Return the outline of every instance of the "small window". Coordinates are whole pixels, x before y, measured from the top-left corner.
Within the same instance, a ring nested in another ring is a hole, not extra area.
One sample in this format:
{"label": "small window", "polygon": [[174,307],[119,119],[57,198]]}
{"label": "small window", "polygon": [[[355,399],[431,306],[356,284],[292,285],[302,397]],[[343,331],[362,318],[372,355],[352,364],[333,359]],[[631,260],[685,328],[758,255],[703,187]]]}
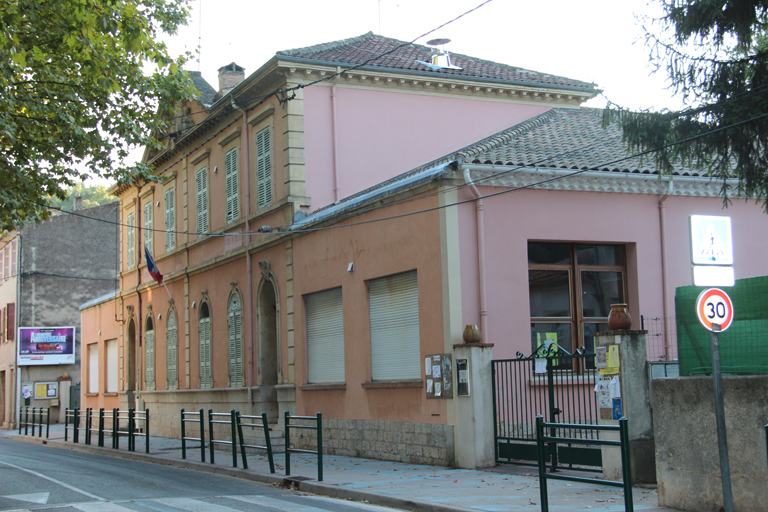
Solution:
{"label": "small window", "polygon": [[118,348],[117,339],[112,340],[107,340],[105,344],[106,351],[107,369],[106,387],[105,391],[109,393],[116,393],[118,390]]}
{"label": "small window", "polygon": [[257,133],[256,138],[256,144],[257,166],[256,172],[257,178],[257,186],[258,208],[263,208],[272,204],[273,197],[272,176],[271,153],[270,128],[265,128]]}
{"label": "small window", "polygon": [[172,188],[165,192],[165,219],[166,241],[165,247],[167,252],[174,250],[175,246],[175,190]]}
{"label": "small window", "polygon": [[177,316],[175,311],[172,308],[168,313],[166,328],[167,356],[167,390],[174,390],[178,389],[178,374],[177,370],[178,364],[178,333]]}
{"label": "small window", "polygon": [[99,391],[99,366],[98,347],[98,343],[88,344],[88,394],[97,394]]}
{"label": "small window", "polygon": [[242,336],[242,300],[239,293],[236,292],[231,296],[228,307],[228,344],[229,366],[229,381],[230,387],[240,387],[244,385],[243,380],[243,359]]}
{"label": "small window", "polygon": [[310,384],[318,383],[340,383],[345,381],[344,339],[342,301],[342,288],[334,289],[311,294],[306,297],[308,380]]}
{"label": "small window", "polygon": [[144,243],[149,249],[150,253],[154,253],[153,240],[153,224],[152,215],[153,211],[151,198],[147,203],[144,204],[143,212],[144,218]]}
{"label": "small window", "polygon": [[200,361],[199,386],[204,389],[212,387],[211,342],[211,321],[209,307],[207,302],[202,302],[200,308],[200,313],[198,329],[199,331],[199,355]]}
{"label": "small window", "polygon": [[237,148],[228,151],[225,155],[226,183],[226,222],[229,223],[233,222],[239,218],[238,174],[238,166],[237,157],[238,155]]}
{"label": "small window", "polygon": [[203,167],[196,172],[197,208],[197,233],[201,235],[209,232],[208,211],[208,183],[207,168]]}
{"label": "small window", "polygon": [[145,362],[146,366],[145,371],[145,389],[151,391],[155,389],[155,338],[151,314],[147,319],[145,335]]}
{"label": "small window", "polygon": [[135,264],[135,213],[131,213],[127,215],[126,225],[127,223],[127,253],[126,264],[128,269],[134,268]]}
{"label": "small window", "polygon": [[411,271],[392,276],[371,280],[369,284],[369,303],[372,369],[372,377],[374,381],[421,379],[418,288],[417,271]]}

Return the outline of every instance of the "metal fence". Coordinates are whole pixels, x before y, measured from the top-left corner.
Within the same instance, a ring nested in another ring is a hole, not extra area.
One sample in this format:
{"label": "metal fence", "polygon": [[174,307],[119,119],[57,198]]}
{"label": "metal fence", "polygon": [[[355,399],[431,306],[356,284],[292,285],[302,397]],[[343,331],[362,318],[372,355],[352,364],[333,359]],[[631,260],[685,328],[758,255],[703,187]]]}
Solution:
{"label": "metal fence", "polygon": [[647,352],[648,361],[654,362],[661,361],[672,361],[677,360],[678,356],[676,321],[676,317],[668,317],[648,315],[641,315],[641,330],[649,331],[646,336]]}

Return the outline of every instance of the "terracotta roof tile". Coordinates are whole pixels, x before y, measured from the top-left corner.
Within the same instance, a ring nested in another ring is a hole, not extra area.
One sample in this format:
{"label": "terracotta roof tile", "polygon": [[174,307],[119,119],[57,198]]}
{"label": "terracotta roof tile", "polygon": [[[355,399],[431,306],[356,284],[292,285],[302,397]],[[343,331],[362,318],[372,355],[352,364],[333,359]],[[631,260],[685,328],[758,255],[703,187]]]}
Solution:
{"label": "terracotta roof tile", "polygon": [[[276,55],[281,56],[322,61],[335,64],[345,64],[358,65],[372,59],[366,66],[416,71],[426,74],[446,74],[458,77],[493,79],[514,82],[523,82],[548,86],[575,87],[585,89],[595,89],[594,84],[484,60],[451,52],[451,63],[464,69],[454,70],[447,69],[435,71],[415,61],[418,60],[430,62],[433,48],[384,37],[370,32],[358,37],[296,49],[281,51]],[[380,55],[390,51],[387,55]]]}

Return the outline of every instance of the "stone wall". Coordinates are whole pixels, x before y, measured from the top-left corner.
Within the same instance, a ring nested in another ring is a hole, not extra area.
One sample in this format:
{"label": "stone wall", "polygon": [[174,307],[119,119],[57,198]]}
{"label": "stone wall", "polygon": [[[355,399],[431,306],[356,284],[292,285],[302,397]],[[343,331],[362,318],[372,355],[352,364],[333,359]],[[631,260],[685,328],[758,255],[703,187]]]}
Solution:
{"label": "stone wall", "polygon": [[[712,377],[683,377],[652,380],[651,388],[654,430],[656,443],[656,459],[659,505],[699,512],[717,512],[723,506]],[[723,377],[727,439],[735,510],[742,512],[763,512],[768,510],[768,461],[764,426],[768,421],[768,376]]]}
{"label": "stone wall", "polygon": [[[323,451],[328,454],[421,464],[451,466],[454,462],[454,426],[402,422],[323,419]],[[291,443],[295,448],[316,449],[316,431],[307,429],[291,429]]]}

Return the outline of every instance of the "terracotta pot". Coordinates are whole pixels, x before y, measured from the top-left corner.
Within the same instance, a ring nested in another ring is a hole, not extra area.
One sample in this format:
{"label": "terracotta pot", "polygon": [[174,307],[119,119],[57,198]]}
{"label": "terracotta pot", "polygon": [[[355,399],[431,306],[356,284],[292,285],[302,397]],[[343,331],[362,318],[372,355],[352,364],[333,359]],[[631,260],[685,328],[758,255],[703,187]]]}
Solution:
{"label": "terracotta pot", "polygon": [[465,329],[463,333],[463,339],[465,343],[480,343],[482,340],[482,333],[477,325],[466,325]]}
{"label": "terracotta pot", "polygon": [[610,306],[611,310],[608,319],[608,327],[612,330],[629,330],[631,326],[632,321],[627,304],[612,304]]}

